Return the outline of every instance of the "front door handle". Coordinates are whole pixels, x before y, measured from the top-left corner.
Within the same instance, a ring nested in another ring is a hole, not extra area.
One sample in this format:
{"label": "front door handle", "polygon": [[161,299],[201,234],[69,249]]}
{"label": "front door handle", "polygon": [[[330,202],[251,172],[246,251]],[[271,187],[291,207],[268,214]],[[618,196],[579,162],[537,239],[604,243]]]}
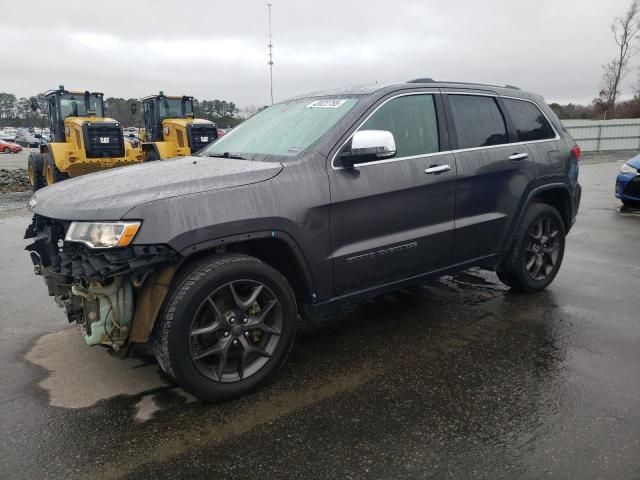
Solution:
{"label": "front door handle", "polygon": [[450,165],[433,165],[426,169],[425,169],[424,173],[427,174],[437,174],[445,172],[451,170],[451,169]]}
{"label": "front door handle", "polygon": [[517,161],[527,159],[529,155],[526,153],[513,153],[509,158],[509,160]]}

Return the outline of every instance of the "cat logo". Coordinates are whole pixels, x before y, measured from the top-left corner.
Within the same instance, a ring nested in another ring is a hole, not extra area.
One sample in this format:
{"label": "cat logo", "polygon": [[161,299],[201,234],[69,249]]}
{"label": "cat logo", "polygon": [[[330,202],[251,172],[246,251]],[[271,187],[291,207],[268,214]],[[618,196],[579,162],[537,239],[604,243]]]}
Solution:
{"label": "cat logo", "polygon": [[207,136],[202,136],[201,138],[200,136],[200,141],[203,142],[207,142],[209,141],[209,137]]}
{"label": "cat logo", "polygon": [[106,144],[110,143],[110,141],[109,137],[100,137],[100,143],[102,144]]}

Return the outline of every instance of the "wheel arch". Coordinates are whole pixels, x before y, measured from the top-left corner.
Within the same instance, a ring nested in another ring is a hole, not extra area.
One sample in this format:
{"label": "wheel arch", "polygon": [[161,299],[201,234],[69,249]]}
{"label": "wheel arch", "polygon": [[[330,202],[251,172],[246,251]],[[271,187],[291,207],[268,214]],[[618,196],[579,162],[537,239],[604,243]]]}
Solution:
{"label": "wheel arch", "polygon": [[[568,185],[561,182],[556,182],[538,186],[531,189],[522,202],[520,207],[511,225],[507,234],[502,243],[501,252],[505,254],[509,249],[514,239],[517,229],[523,218],[529,205],[533,203],[541,203],[550,205],[558,211],[563,220],[566,234],[572,226],[572,218],[573,214],[572,207],[570,190]],[[500,255],[499,264],[504,256]]]}
{"label": "wheel arch", "polygon": [[566,186],[560,187],[544,188],[536,192],[531,197],[528,203],[540,203],[547,204],[555,208],[563,219],[565,229],[565,233],[569,231],[571,227],[571,223],[572,211],[570,194],[568,189]]}
{"label": "wheel arch", "polygon": [[220,238],[189,247],[180,252],[185,257],[178,268],[177,274],[182,270],[205,257],[225,253],[240,253],[255,257],[278,271],[286,278],[294,292],[298,306],[302,313],[306,306],[316,302],[316,298],[313,279],[309,266],[296,241],[290,235],[281,231],[271,230],[246,233]]}

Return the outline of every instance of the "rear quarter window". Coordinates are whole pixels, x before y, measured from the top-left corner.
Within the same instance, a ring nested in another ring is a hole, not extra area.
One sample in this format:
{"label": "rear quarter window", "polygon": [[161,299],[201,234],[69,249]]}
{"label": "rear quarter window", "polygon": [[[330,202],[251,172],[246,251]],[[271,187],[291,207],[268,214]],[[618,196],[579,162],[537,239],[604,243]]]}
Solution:
{"label": "rear quarter window", "polygon": [[555,138],[555,133],[552,127],[540,109],[534,104],[528,101],[507,98],[503,98],[504,104],[516,130],[518,141],[526,142],[549,139]]}
{"label": "rear quarter window", "polygon": [[494,96],[456,95],[448,95],[452,115],[456,131],[459,149],[474,148],[508,143],[507,131],[505,121]]}

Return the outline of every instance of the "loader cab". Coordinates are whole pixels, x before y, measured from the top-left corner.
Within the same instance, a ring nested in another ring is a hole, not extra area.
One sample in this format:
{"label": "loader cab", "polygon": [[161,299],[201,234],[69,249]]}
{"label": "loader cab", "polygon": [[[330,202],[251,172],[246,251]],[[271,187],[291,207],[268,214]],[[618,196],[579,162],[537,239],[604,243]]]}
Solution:
{"label": "loader cab", "polygon": [[103,94],[98,92],[73,92],[65,90],[63,85],[57,90],[53,90],[46,93],[50,121],[51,139],[52,142],[65,142],[65,131],[64,122],[67,117],[104,117],[104,105]]}
{"label": "loader cab", "polygon": [[175,97],[165,96],[161,91],[160,94],[146,97],[142,99],[143,106],[144,124],[147,142],[156,142],[164,140],[162,122],[166,119],[180,119],[193,118],[193,97],[189,96]]}

